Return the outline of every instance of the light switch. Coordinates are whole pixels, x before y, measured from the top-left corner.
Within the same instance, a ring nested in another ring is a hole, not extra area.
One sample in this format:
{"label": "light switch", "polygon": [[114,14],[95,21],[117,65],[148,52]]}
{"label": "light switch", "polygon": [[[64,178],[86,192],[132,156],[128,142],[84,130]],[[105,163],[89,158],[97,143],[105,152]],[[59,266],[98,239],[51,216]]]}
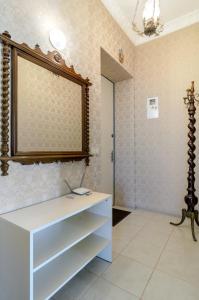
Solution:
{"label": "light switch", "polygon": [[150,97],[152,98],[147,98],[147,119],[150,119],[159,118],[159,110],[158,101],[158,97]]}

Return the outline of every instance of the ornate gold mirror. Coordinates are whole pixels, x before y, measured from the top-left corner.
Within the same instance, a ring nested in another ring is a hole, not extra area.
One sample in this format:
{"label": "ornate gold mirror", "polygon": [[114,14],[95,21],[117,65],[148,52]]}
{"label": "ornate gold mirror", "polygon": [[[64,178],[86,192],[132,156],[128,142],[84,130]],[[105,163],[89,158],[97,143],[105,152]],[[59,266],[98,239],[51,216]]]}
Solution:
{"label": "ornate gold mirror", "polygon": [[[11,38],[8,32],[4,32],[0,37],[3,46],[2,65],[3,63],[2,86],[2,130],[1,135],[2,139],[1,150],[1,163],[2,175],[8,175],[8,161],[11,160],[20,162],[26,164],[45,162],[76,160],[86,159],[87,165],[89,161],[89,86],[91,85],[88,79],[83,79],[80,74],[75,73],[73,66],[67,67],[61,56],[57,51],[49,52],[45,55],[37,44],[34,49],[29,48],[26,44],[19,44],[11,40]],[[9,113],[8,109],[11,103],[11,143],[9,137]],[[11,102],[9,97],[9,91],[11,87]]]}

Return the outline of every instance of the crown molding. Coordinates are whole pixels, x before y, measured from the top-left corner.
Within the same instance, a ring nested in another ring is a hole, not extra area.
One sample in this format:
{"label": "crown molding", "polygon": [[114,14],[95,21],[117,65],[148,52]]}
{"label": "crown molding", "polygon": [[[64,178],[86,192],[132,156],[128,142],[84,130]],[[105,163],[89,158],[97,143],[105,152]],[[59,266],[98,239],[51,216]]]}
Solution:
{"label": "crown molding", "polygon": [[172,20],[166,23],[164,23],[164,30],[159,36],[155,37],[142,37],[140,36],[132,30],[132,25],[123,13],[120,8],[115,2],[114,0],[101,0],[101,1],[115,20],[126,34],[134,45],[137,46],[151,41],[162,37],[176,31],[192,25],[199,22],[199,9],[187,14]]}

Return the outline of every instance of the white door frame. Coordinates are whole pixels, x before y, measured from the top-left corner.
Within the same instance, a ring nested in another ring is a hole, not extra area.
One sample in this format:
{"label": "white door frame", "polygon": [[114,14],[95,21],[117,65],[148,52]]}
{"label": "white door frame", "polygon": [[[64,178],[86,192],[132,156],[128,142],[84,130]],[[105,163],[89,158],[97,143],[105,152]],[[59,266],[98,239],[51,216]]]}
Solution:
{"label": "white door frame", "polygon": [[109,81],[113,84],[113,138],[112,136],[113,140],[113,157],[112,155],[113,161],[113,196],[112,194],[113,198],[113,207],[115,204],[115,150],[116,146],[115,141],[115,83],[105,76],[101,74],[101,76],[108,80]]}

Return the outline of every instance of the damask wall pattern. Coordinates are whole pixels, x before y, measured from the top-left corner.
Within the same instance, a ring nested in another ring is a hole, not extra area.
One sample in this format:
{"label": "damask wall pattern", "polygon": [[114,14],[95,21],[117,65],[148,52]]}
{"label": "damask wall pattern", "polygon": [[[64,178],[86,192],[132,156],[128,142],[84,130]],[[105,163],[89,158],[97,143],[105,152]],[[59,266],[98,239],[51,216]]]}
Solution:
{"label": "damask wall pattern", "polygon": [[115,196],[116,204],[121,206],[125,206],[135,208],[135,152],[134,123],[135,119],[134,114],[134,78],[115,83],[115,138],[116,142],[115,153]]}
{"label": "damask wall pattern", "polygon": [[[142,208],[164,212],[179,215],[184,204],[184,197],[186,193],[187,183],[187,151],[188,115],[186,106],[184,105],[183,98],[186,94],[186,89],[190,87],[191,81],[195,79],[196,90],[199,91],[199,23],[190,27],[171,34],[143,45],[136,47],[136,51],[135,116],[136,162],[136,206]],[[155,119],[147,120],[146,113],[146,98],[155,96],[159,96],[159,119]],[[197,195],[199,195],[199,107],[197,108],[196,155],[196,173]]]}
{"label": "damask wall pattern", "polygon": [[26,152],[33,151],[82,151],[82,89],[81,85],[75,83],[61,76],[58,76],[52,72],[19,56],[18,59],[18,98],[17,103],[18,125],[18,134],[17,138],[18,146],[18,151]]}
{"label": "damask wall pattern", "polygon": [[[100,0],[86,0],[82,1],[76,0],[45,0],[41,1],[11,0],[4,1],[0,0],[0,31],[8,30],[11,34],[13,39],[20,43],[25,42],[33,48],[37,42],[44,52],[52,51],[53,49],[49,41],[49,30],[53,28],[59,28],[65,33],[67,41],[66,49],[61,53],[65,59],[68,65],[73,64],[76,71],[80,73],[84,77],[88,76],[93,84],[90,90],[90,150],[98,149],[100,153],[100,118],[101,120],[100,111],[101,84],[100,71],[100,50],[102,46],[112,57],[118,61],[118,50],[122,48],[125,55],[124,68],[132,75],[134,71],[134,47],[128,38],[109,14],[102,4]],[[66,193],[67,189],[64,183],[64,177],[68,178],[73,186],[78,186],[84,167],[83,162],[69,163],[63,163],[43,164],[27,166],[23,166],[17,163],[10,162],[9,176],[4,177],[0,177],[0,213],[19,208],[28,205],[47,200]],[[90,166],[87,171],[85,181],[85,185],[97,191],[100,184],[100,179],[102,175],[100,171],[100,154],[92,157]],[[134,202],[132,198],[132,207]]]}
{"label": "damask wall pattern", "polygon": [[[199,90],[199,71],[198,64],[199,42],[199,25],[197,24],[135,48],[107,11],[99,0],[87,0],[83,1],[73,0],[30,1],[0,0],[0,31],[8,30],[15,41],[28,43],[32,48],[37,42],[43,51],[52,50],[49,40],[49,29],[57,27],[64,31],[67,39],[67,47],[62,53],[68,65],[73,64],[77,72],[81,73],[85,77],[89,77],[93,85],[90,89],[90,144],[91,152],[95,149],[100,150],[100,109],[101,85],[100,72],[100,49],[102,48],[118,61],[118,50],[122,47],[125,57],[123,66],[130,74],[135,75],[135,111],[130,98],[122,95],[123,85],[130,83],[119,83],[116,92],[118,96],[118,108],[116,118],[118,120],[116,146],[118,156],[123,150],[132,160],[127,164],[118,159],[118,166],[116,163],[116,182],[121,183],[117,187],[116,199],[118,204],[179,214],[184,202],[183,199],[186,191],[187,149],[187,112],[182,99],[191,80],[195,80],[197,89]],[[71,163],[45,164],[26,166],[10,162],[10,175],[6,177],[0,177],[0,213],[49,199],[63,194],[67,192],[63,179],[67,176],[73,186],[77,186],[84,168],[83,162]],[[87,171],[85,184],[96,191],[100,185],[100,179],[102,175],[100,169],[100,154],[91,158],[91,164]],[[150,96],[159,96],[160,119],[146,120],[146,98]],[[196,174],[197,186],[199,190],[199,151],[197,146],[197,169]],[[135,115],[134,135],[128,135],[133,127],[132,121]],[[129,111],[122,111],[127,103],[130,107]],[[199,125],[197,122],[197,134],[199,129]],[[124,136],[121,129],[125,130]],[[124,190],[127,191],[124,198]]]}

